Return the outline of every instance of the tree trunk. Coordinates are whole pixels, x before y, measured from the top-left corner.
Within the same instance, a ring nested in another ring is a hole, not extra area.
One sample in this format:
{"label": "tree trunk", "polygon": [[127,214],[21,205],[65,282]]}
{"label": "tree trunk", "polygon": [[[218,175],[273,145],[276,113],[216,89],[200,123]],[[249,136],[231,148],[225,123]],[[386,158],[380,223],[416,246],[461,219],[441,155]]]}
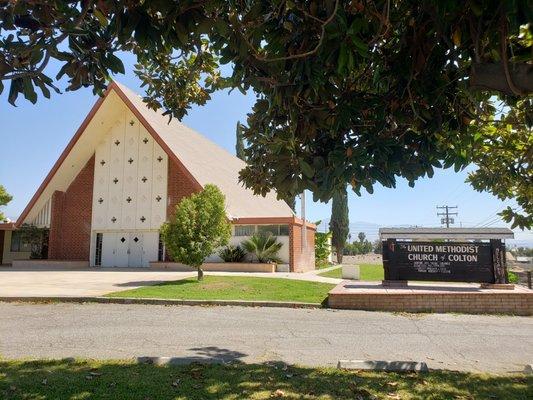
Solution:
{"label": "tree trunk", "polygon": [[204,274],[202,269],[200,265],[197,269],[198,271],[198,281],[202,281],[203,279]]}
{"label": "tree trunk", "polygon": [[338,264],[342,264],[343,256],[343,249],[340,250],[340,252],[338,248],[336,253],[337,257],[337,262]]}

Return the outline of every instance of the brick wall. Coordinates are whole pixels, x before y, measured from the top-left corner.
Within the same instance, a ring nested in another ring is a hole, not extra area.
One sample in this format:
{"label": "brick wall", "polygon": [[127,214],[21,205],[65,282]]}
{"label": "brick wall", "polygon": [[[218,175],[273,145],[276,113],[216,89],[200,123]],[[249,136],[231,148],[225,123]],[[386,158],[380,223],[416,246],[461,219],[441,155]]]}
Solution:
{"label": "brick wall", "polygon": [[74,260],[88,260],[90,255],[90,242],[93,186],[94,174],[94,155],[86,164],[77,176],[72,182],[65,192],[57,191],[52,195],[51,225],[50,230],[48,259]]}
{"label": "brick wall", "polygon": [[[167,221],[171,219],[175,212],[175,208],[181,199],[199,191],[198,187],[190,177],[186,175],[177,163],[169,158],[168,162],[167,191]],[[171,261],[170,256],[165,252],[165,261]]]}
{"label": "brick wall", "polygon": [[328,295],[328,306],[332,308],[377,311],[408,312],[431,312],[442,313],[453,312],[473,314],[498,314],[533,315],[533,293],[524,293],[520,292],[512,293],[485,293],[481,292],[475,293],[435,293],[403,294],[399,295],[376,293],[331,293],[337,290],[335,289]]}
{"label": "brick wall", "polygon": [[307,241],[308,249],[307,254],[302,254],[302,225],[294,224],[290,224],[289,235],[290,251],[289,255],[290,259],[290,268],[292,272],[306,272],[315,269],[314,249],[315,243],[315,229],[307,226]]}
{"label": "brick wall", "polygon": [[185,174],[175,161],[169,159],[167,187],[167,221],[174,215],[175,207],[183,197],[189,196],[193,193],[200,191],[193,180]]}

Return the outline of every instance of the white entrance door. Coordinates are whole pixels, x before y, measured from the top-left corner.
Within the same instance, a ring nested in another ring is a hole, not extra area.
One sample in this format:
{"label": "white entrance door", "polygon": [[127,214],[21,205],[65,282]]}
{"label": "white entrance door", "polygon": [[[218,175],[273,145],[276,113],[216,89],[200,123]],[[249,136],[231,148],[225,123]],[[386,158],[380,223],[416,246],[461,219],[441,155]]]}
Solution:
{"label": "white entrance door", "polygon": [[115,261],[113,266],[118,267],[129,267],[129,234],[126,232],[118,232],[116,235],[115,257]]}
{"label": "white entrance door", "polygon": [[102,253],[101,266],[108,267],[115,266],[115,254],[116,252],[115,247],[116,243],[117,235],[116,233],[102,233]]}
{"label": "white entrance door", "polygon": [[128,266],[131,267],[140,267],[144,266],[143,263],[143,232],[131,232],[129,235],[129,243]]}
{"label": "white entrance door", "polygon": [[126,231],[120,232],[111,232],[103,233],[102,238],[102,247],[101,266],[106,267],[148,267],[150,261],[158,261],[159,237],[158,232]]}

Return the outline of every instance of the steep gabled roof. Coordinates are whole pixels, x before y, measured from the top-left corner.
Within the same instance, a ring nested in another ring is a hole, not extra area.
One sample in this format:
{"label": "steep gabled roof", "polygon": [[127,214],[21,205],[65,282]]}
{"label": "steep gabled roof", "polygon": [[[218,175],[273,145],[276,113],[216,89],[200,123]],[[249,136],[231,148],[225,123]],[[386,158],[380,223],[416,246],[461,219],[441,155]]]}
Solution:
{"label": "steep gabled roof", "polygon": [[[108,123],[105,118],[95,122],[98,112],[104,103],[110,100],[111,107],[120,99],[139,120],[156,141],[193,181],[199,188],[211,183],[218,186],[225,195],[228,217],[233,218],[270,217],[292,217],[294,213],[284,201],[277,200],[274,192],[269,193],[266,197],[255,196],[252,191],[244,188],[238,181],[238,173],[245,166],[244,162],[206,138],[175,119],[168,123],[168,117],[148,108],[140,96],[121,84],[113,82],[109,86],[103,97],[98,100],[89,113],[17,221],[17,225],[24,223],[33,208],[43,202],[43,195],[50,196],[53,190],[65,190],[66,182],[72,179],[96,148],[96,141],[83,136],[91,125]],[[69,168],[70,160],[76,157],[79,153],[78,162],[71,165],[72,172],[61,170]],[[84,141],[82,146],[79,141]]]}

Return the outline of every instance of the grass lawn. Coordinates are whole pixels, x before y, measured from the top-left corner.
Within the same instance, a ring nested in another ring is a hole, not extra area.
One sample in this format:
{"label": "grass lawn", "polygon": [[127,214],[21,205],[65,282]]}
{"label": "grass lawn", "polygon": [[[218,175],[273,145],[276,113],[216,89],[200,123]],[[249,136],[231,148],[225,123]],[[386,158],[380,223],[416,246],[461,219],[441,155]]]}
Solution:
{"label": "grass lawn", "polygon": [[275,278],[212,276],[207,275],[200,283],[195,277],[177,281],[166,282],[151,286],[147,286],[135,289],[111,293],[106,296],[113,297],[138,297],[170,299],[215,300],[254,300],[277,301],[290,301],[320,303],[326,298],[328,292],[336,285],[324,283]]}
{"label": "grass lawn", "polygon": [[[380,281],[384,279],[384,272],[382,264],[359,264],[360,268],[360,280],[365,281]],[[342,275],[341,267],[319,274],[321,276],[342,279],[341,273]]]}
{"label": "grass lawn", "polygon": [[228,400],[243,399],[270,399],[274,398],[316,400],[351,399],[489,399],[524,400],[533,398],[533,378],[520,375],[491,376],[453,372],[432,372],[428,374],[404,374],[377,372],[354,372],[331,369],[319,369],[267,364],[246,365],[242,364],[220,365],[192,364],[184,366],[167,366],[141,365],[126,361],[78,361],[56,360],[28,361],[0,361],[0,396],[3,400],[28,399],[72,400],[91,399],[150,400],[185,399],[189,400],[212,399]]}

